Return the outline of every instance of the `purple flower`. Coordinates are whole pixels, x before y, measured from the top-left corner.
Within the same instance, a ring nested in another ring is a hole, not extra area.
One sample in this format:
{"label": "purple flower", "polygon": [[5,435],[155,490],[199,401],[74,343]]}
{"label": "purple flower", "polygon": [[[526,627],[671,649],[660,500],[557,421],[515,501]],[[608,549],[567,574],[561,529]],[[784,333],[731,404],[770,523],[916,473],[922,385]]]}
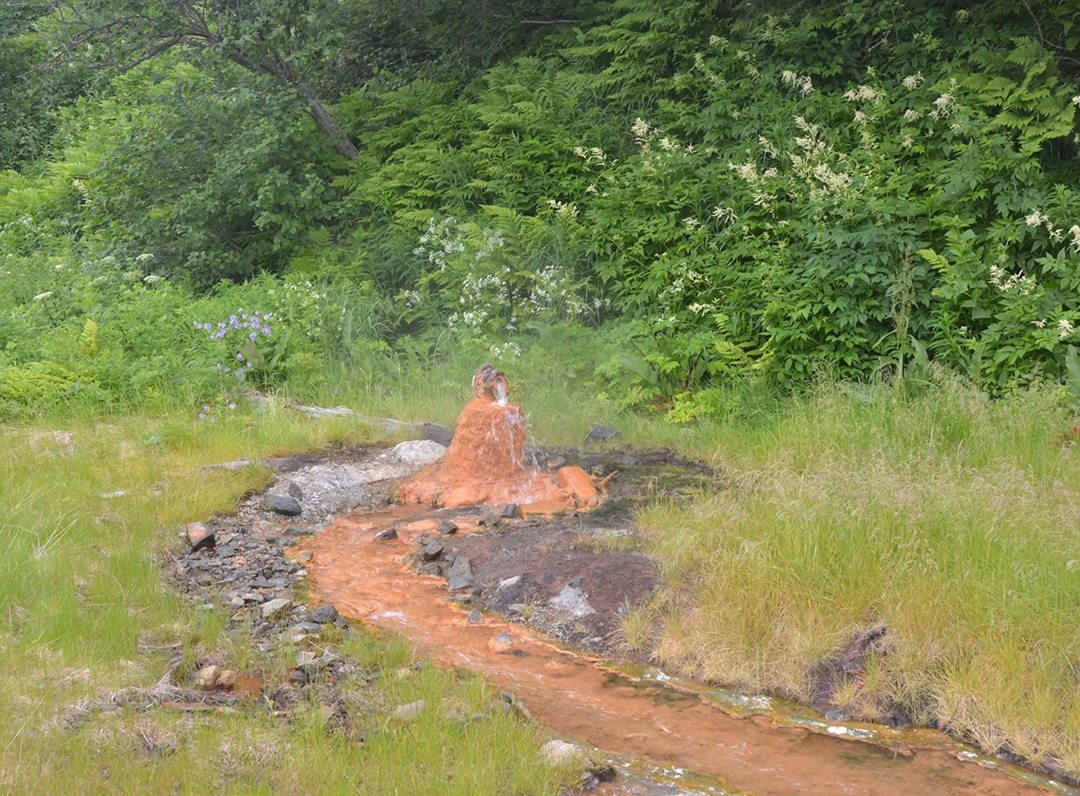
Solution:
{"label": "purple flower", "polygon": [[201,413],[200,412],[199,417],[200,420],[205,419],[206,416],[205,413]]}
{"label": "purple flower", "polygon": [[271,333],[271,328],[268,326],[264,326],[261,330],[264,335],[270,335]]}
{"label": "purple flower", "polygon": [[203,410],[205,411],[209,411],[209,405],[204,405]]}
{"label": "purple flower", "polygon": [[226,327],[226,323],[224,322],[219,322],[218,327],[219,329],[224,330]]}
{"label": "purple flower", "polygon": [[227,407],[231,410],[235,409],[236,405],[235,403],[229,403]]}
{"label": "purple flower", "polygon": [[246,366],[249,370],[252,366],[252,363],[247,361]]}
{"label": "purple flower", "polygon": [[243,355],[240,353],[238,353],[236,357],[237,360],[243,360]]}
{"label": "purple flower", "polygon": [[229,319],[230,323],[235,324],[237,321],[237,316],[235,315],[231,315]]}
{"label": "purple flower", "polygon": [[234,373],[234,375],[240,378],[242,378],[244,374],[244,373],[243,369],[237,369]]}
{"label": "purple flower", "polygon": [[201,323],[197,321],[194,322],[194,327],[197,329],[201,328]]}
{"label": "purple flower", "polygon": [[251,332],[249,335],[249,339],[253,341],[255,340],[257,336],[257,332]]}

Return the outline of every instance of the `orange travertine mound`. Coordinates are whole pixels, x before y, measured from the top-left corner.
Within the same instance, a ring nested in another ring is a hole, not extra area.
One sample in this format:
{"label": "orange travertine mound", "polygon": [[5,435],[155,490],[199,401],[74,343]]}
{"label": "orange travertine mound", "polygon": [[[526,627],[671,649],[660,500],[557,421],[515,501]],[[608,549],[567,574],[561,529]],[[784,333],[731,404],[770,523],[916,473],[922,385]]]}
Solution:
{"label": "orange travertine mound", "polygon": [[599,496],[588,475],[579,467],[563,467],[556,476],[525,464],[526,421],[520,405],[506,401],[506,379],[503,373],[485,365],[474,377],[474,398],[467,403],[459,417],[453,440],[442,462],[420,473],[400,486],[398,496],[401,503],[417,503],[453,507],[516,503],[523,507],[533,504],[573,509],[594,506]]}

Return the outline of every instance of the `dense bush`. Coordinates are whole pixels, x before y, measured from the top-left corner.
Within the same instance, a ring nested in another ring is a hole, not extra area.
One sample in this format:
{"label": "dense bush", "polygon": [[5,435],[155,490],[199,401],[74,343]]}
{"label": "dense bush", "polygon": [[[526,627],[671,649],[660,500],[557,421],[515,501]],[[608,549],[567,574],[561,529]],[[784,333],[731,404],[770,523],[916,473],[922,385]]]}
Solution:
{"label": "dense bush", "polygon": [[[723,383],[753,375],[799,386],[820,372],[848,378],[925,378],[932,360],[995,391],[1035,379],[1063,380],[1080,317],[1080,220],[1076,63],[1080,12],[1067,2],[958,4],[954,3],[724,3],[690,0],[661,7],[638,0],[619,0],[532,42],[530,52],[482,68],[481,54],[439,52],[440,34],[461,24],[420,3],[395,20],[377,2],[361,8],[340,41],[372,45],[363,65],[343,51],[336,74],[323,58],[316,76],[339,101],[335,112],[361,152],[353,162],[338,157],[288,92],[268,92],[240,70],[170,52],[59,112],[54,159],[0,178],[0,354],[10,366],[50,361],[71,368],[60,340],[95,322],[104,341],[125,324],[124,363],[95,370],[106,393],[134,401],[150,389],[166,391],[190,362],[190,336],[156,336],[148,317],[179,326],[246,306],[269,311],[259,294],[310,284],[319,300],[294,312],[299,348],[281,354],[260,378],[308,383],[323,362],[396,349],[432,354],[449,339],[480,351],[515,351],[561,323],[601,326],[595,359],[580,377],[626,406],[659,406],[681,421],[713,412]],[[219,388],[197,377],[183,382],[194,394]],[[192,313],[192,303],[220,301],[215,313]],[[83,287],[53,285],[74,268]],[[407,28],[424,34],[408,46]]]}

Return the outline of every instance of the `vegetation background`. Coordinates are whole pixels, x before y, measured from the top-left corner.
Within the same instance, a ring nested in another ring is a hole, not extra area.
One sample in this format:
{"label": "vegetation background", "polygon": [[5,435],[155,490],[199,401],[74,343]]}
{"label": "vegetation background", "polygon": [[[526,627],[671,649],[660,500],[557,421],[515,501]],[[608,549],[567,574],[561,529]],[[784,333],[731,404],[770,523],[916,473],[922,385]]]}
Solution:
{"label": "vegetation background", "polygon": [[[234,448],[292,449],[346,433],[259,417],[246,399],[256,390],[403,417],[452,422],[476,365],[489,360],[508,372],[542,442],[574,443],[592,422],[616,420],[640,444],[667,444],[712,461],[729,473],[728,487],[689,506],[655,505],[642,518],[642,542],[664,563],[667,590],[627,622],[627,643],[707,679],[809,699],[807,671],[862,629],[885,621],[895,646],[829,698],[851,715],[877,720],[895,709],[1072,776],[1080,775],[1080,704],[1074,696],[1080,647],[1077,429],[1080,317],[1080,8],[1073,1],[707,0],[580,2],[557,0],[370,0],[207,3],[29,2],[0,5],[0,419],[17,458],[39,429],[65,423],[97,437],[104,461],[127,444],[151,472],[171,460],[177,482],[195,488],[188,469]],[[80,571],[103,532],[63,493],[86,473],[31,469],[9,458],[0,472],[18,510],[0,521],[0,646],[21,661],[57,656],[59,669],[133,658],[139,633],[171,622],[156,607],[135,623],[99,612],[81,587],[42,593],[42,583],[142,583],[123,605],[156,604],[156,569]],[[117,635],[94,651],[80,649],[62,606],[77,606]],[[184,501],[153,522],[176,522],[204,504]],[[85,534],[46,544],[77,515]],[[137,525],[149,550],[164,543],[150,525]],[[126,432],[102,432],[131,413]],[[549,771],[535,788],[557,787]]]}

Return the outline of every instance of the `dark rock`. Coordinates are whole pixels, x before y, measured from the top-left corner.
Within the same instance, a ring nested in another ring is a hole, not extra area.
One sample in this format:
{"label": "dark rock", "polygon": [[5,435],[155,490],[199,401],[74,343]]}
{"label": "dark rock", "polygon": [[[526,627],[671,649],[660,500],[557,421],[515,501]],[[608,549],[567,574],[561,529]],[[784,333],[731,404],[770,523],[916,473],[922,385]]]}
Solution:
{"label": "dark rock", "polygon": [[278,537],[273,539],[274,544],[281,548],[290,548],[295,546],[299,543],[295,539],[283,537]]}
{"label": "dark rock", "polygon": [[440,574],[440,565],[436,562],[427,562],[417,568],[417,573],[424,575],[436,575]]}
{"label": "dark rock", "polygon": [[597,782],[602,784],[614,782],[617,774],[616,769],[609,762],[603,761],[596,763],[592,763],[587,769],[587,774],[594,778]]}
{"label": "dark rock", "polygon": [[458,530],[458,526],[452,522],[444,520],[439,523],[437,528],[437,532],[442,535],[447,535],[447,536],[456,534]]}
{"label": "dark rock", "polygon": [[282,532],[284,536],[293,537],[313,535],[315,531],[313,529],[294,524],[289,524]]}
{"label": "dark rock", "polygon": [[215,532],[207,528],[203,523],[198,522],[194,522],[186,525],[184,529],[191,551],[195,551],[212,547],[216,544]]}
{"label": "dark rock", "polygon": [[478,623],[482,621],[482,614],[478,609],[474,608],[468,615],[468,622],[473,623]]}
{"label": "dark rock", "polygon": [[332,623],[336,621],[339,616],[337,611],[333,605],[323,604],[312,610],[310,615],[311,621],[321,624]]}
{"label": "dark rock", "polygon": [[263,508],[286,516],[300,516],[302,509],[297,499],[291,497],[267,494],[263,497]]}
{"label": "dark rock", "polygon": [[437,539],[432,539],[422,546],[420,550],[420,555],[424,561],[432,561],[444,553],[444,546]]}
{"label": "dark rock", "polygon": [[468,558],[464,556],[457,556],[452,564],[447,571],[448,587],[451,591],[461,590],[471,588],[473,584],[473,575],[470,562]]}
{"label": "dark rock", "polygon": [[420,426],[421,439],[435,442],[448,448],[453,439],[453,432],[447,427],[436,423],[424,422],[419,424]]}
{"label": "dark rock", "polygon": [[322,630],[321,625],[315,622],[299,622],[289,628],[289,632],[296,634],[300,633],[309,634],[318,634]]}
{"label": "dark rock", "polygon": [[224,558],[230,558],[236,554],[237,549],[235,544],[229,543],[216,548],[217,556]]}
{"label": "dark rock", "polygon": [[621,432],[613,426],[605,425],[595,425],[590,431],[583,442],[583,445],[589,445],[604,442],[617,440],[622,438]]}
{"label": "dark rock", "polygon": [[344,617],[339,616],[334,620],[333,624],[340,629],[344,630],[348,630],[350,626],[348,622]]}
{"label": "dark rock", "polygon": [[478,520],[478,525],[483,526],[492,527],[498,525],[500,521],[500,517],[490,509],[485,508]]}
{"label": "dark rock", "polygon": [[374,540],[385,541],[390,540],[394,540],[398,538],[398,533],[396,527],[392,527],[380,532],[374,536]]}
{"label": "dark rock", "polygon": [[516,518],[520,516],[519,506],[515,503],[510,503],[495,507],[495,511],[498,517],[509,519]]}

